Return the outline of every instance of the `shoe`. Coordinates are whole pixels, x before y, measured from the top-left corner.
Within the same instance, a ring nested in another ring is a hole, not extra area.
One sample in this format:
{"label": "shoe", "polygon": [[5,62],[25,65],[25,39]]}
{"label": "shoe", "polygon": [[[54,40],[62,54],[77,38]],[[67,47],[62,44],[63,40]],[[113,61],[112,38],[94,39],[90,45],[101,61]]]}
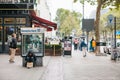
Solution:
{"label": "shoe", "polygon": [[9,61],[10,63],[14,63],[14,61],[10,60]]}
{"label": "shoe", "polygon": [[86,55],[82,56],[85,57],[86,57]]}

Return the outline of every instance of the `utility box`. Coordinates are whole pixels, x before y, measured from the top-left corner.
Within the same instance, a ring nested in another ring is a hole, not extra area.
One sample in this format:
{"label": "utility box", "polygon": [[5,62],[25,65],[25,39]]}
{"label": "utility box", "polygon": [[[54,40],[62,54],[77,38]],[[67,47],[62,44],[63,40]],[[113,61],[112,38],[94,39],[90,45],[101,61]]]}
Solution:
{"label": "utility box", "polygon": [[21,47],[22,55],[21,53],[22,59],[22,64],[25,68],[26,62],[25,58],[30,50],[32,50],[32,51],[36,57],[35,67],[36,66],[42,66],[43,64],[44,50],[44,33],[45,29],[43,28],[21,28],[21,41],[22,39],[21,43]]}

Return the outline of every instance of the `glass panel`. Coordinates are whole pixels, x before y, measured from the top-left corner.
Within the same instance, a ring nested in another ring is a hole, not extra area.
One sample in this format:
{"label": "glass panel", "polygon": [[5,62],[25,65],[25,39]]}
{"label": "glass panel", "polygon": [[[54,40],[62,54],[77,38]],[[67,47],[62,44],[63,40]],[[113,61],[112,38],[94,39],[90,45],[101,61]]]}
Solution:
{"label": "glass panel", "polygon": [[14,24],[15,22],[15,18],[4,18],[4,24]]}
{"label": "glass panel", "polygon": [[2,18],[0,18],[0,24],[2,24]]}
{"label": "glass panel", "polygon": [[0,43],[2,40],[2,26],[0,26]]}
{"label": "glass panel", "polygon": [[[20,28],[22,28],[26,26],[21,26],[17,25],[16,28],[16,32],[17,36],[16,39],[17,37],[17,42],[21,42],[21,35]],[[21,44],[20,43],[20,45],[21,45]]]}
{"label": "glass panel", "polygon": [[23,35],[23,37],[22,41],[23,39],[22,44],[22,50],[23,50],[22,54],[25,55],[29,52],[28,51],[32,50],[36,55],[37,56],[43,56],[43,42],[44,44],[43,38],[43,34],[31,34],[27,35]]}
{"label": "glass panel", "polygon": [[26,18],[16,18],[16,24],[26,24]]}

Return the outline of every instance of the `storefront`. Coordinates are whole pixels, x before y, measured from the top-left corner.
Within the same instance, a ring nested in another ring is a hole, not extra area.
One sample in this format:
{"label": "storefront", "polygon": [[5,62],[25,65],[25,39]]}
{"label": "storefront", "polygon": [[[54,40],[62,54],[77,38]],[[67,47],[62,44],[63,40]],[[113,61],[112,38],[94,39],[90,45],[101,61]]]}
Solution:
{"label": "storefront", "polygon": [[0,3],[0,53],[8,53],[9,50],[7,42],[9,38],[12,33],[16,33],[17,35],[17,42],[18,40],[17,44],[18,46],[21,45],[21,39],[20,28],[27,27],[32,27],[34,25],[36,27],[41,27],[46,28],[46,31],[52,31],[53,29],[56,30],[57,28],[57,24],[47,20],[41,18],[37,16],[34,10],[34,1],[32,0],[29,1],[31,2],[27,2],[23,3],[22,0],[19,1],[21,2],[17,2],[17,4],[7,2],[9,3],[5,4],[7,3],[3,1],[3,3]]}
{"label": "storefront", "polygon": [[13,32],[17,34],[17,37],[18,45],[20,45],[21,38],[20,35],[20,28],[23,27],[28,27],[32,25],[32,24],[28,15],[18,15],[20,16],[16,15],[1,15],[0,18],[0,53],[7,53],[9,49],[8,48],[7,41],[10,37],[10,36]]}

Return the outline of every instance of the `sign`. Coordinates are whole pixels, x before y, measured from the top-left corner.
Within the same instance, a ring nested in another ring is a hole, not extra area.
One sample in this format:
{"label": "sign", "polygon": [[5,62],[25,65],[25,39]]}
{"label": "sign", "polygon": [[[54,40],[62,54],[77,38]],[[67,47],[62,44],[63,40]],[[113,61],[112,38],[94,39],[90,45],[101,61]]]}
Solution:
{"label": "sign", "polygon": [[111,14],[107,16],[108,20],[108,24],[109,26],[113,26],[114,22],[114,16]]}
{"label": "sign", "polygon": [[97,42],[97,46],[106,46],[106,42]]}
{"label": "sign", "polygon": [[65,41],[64,44],[64,50],[67,51],[71,51],[72,50],[71,41]]}
{"label": "sign", "polygon": [[116,35],[120,35],[120,31],[116,31]]}
{"label": "sign", "polygon": [[120,35],[116,35],[116,38],[119,39],[120,39]]}
{"label": "sign", "polygon": [[45,29],[43,28],[21,28],[21,33],[44,33]]}
{"label": "sign", "polygon": [[82,30],[85,31],[89,31],[87,32],[94,30],[94,19],[82,19]]}

